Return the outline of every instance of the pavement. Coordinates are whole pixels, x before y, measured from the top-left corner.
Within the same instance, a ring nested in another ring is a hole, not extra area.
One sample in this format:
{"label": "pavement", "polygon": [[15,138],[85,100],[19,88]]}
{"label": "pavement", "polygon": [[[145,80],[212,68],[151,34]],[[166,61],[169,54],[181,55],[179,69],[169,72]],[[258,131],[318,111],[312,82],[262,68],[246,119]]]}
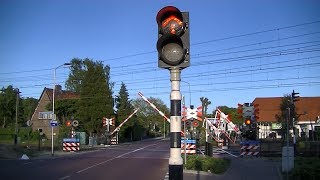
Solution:
{"label": "pavement", "polygon": [[[208,172],[188,170],[184,170],[183,175],[183,180],[213,180],[211,179],[220,180],[257,180],[255,179],[264,180],[282,180],[281,169],[281,158],[252,157],[245,157],[241,158],[241,157],[232,156],[229,154],[215,154],[214,157],[229,158],[231,162],[229,169],[223,174],[213,174]],[[73,152],[55,151],[53,157],[50,151],[43,151],[35,157],[29,159],[37,159],[56,158],[66,156],[70,156],[75,155],[79,153],[84,154],[101,148],[93,148],[87,151]]]}
{"label": "pavement", "polygon": [[259,158],[253,157],[235,157],[227,155],[218,155],[216,156],[228,158],[232,161],[229,168],[225,173],[220,175],[216,174],[212,174],[207,172],[196,171],[184,170],[184,180],[213,180],[211,179],[220,180],[257,180],[255,179],[264,180],[282,180],[281,169],[281,158],[276,158],[270,159],[272,158],[258,157]]}

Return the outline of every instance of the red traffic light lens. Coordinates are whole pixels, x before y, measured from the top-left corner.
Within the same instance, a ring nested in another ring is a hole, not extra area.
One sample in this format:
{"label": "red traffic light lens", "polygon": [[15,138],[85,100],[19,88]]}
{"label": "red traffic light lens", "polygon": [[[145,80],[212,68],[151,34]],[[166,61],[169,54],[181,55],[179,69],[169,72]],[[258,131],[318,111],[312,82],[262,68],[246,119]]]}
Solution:
{"label": "red traffic light lens", "polygon": [[70,121],[66,121],[66,124],[69,128],[71,126],[72,122]]}
{"label": "red traffic light lens", "polygon": [[246,121],[245,119],[245,124],[248,125],[252,124],[251,123],[251,120],[247,119]]}
{"label": "red traffic light lens", "polygon": [[184,25],[183,21],[182,14],[179,9],[173,6],[169,6],[162,8],[158,13],[156,19],[159,27],[160,27],[162,35],[163,34],[172,34],[180,36],[182,34],[183,34],[184,29]]}
{"label": "red traffic light lens", "polygon": [[175,16],[174,17],[173,15],[169,17],[163,21],[161,26],[162,28],[162,33],[165,34],[169,34],[167,33],[179,35],[182,34],[183,30],[183,22]]}

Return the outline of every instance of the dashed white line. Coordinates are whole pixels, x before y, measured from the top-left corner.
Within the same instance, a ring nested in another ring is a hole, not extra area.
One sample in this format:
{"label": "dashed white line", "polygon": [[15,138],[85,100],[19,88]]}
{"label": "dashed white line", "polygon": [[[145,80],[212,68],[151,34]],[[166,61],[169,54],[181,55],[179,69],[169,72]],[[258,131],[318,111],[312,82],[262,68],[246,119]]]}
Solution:
{"label": "dashed white line", "polygon": [[58,179],[61,180],[62,180],[70,178],[70,176],[66,176],[64,177]]}

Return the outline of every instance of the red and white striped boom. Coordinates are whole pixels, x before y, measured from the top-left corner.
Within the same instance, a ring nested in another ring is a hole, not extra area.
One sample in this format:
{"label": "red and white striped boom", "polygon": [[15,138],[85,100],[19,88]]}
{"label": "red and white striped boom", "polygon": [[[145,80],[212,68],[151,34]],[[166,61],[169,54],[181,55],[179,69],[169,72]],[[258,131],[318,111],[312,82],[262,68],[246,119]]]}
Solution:
{"label": "red and white striped boom", "polygon": [[113,132],[110,134],[112,135],[122,127],[134,114],[138,112],[139,108],[137,108],[134,112],[127,117],[119,126],[115,128]]}
{"label": "red and white striped boom", "polygon": [[138,95],[145,101],[155,110],[163,117],[170,123],[170,119],[169,118],[165,116],[165,114],[161,111],[152,103],[144,96],[143,95],[141,92],[138,92]]}
{"label": "red and white striped boom", "polygon": [[238,134],[240,134],[241,133],[238,127],[230,120],[228,116],[223,113],[218,107],[217,110],[217,111],[220,115],[220,119],[221,119],[227,122],[229,126],[233,129],[234,129],[234,131]]}

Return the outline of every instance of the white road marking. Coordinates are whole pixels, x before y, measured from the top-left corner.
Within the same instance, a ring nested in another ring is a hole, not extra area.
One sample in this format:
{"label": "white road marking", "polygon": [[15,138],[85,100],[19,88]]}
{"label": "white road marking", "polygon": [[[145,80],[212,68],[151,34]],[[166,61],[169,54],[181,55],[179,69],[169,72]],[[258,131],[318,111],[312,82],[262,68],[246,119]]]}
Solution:
{"label": "white road marking", "polygon": [[81,173],[87,170],[92,168],[106,163],[111,161],[122,157],[129,154],[136,152],[151,146],[157,145],[158,143],[156,144],[152,144],[138,149],[122,154],[118,156],[102,162],[95,164],[84,169],[78,171],[75,173]]}
{"label": "white road marking", "polygon": [[61,180],[62,180],[70,178],[70,176],[66,176],[64,177],[58,179]]}

